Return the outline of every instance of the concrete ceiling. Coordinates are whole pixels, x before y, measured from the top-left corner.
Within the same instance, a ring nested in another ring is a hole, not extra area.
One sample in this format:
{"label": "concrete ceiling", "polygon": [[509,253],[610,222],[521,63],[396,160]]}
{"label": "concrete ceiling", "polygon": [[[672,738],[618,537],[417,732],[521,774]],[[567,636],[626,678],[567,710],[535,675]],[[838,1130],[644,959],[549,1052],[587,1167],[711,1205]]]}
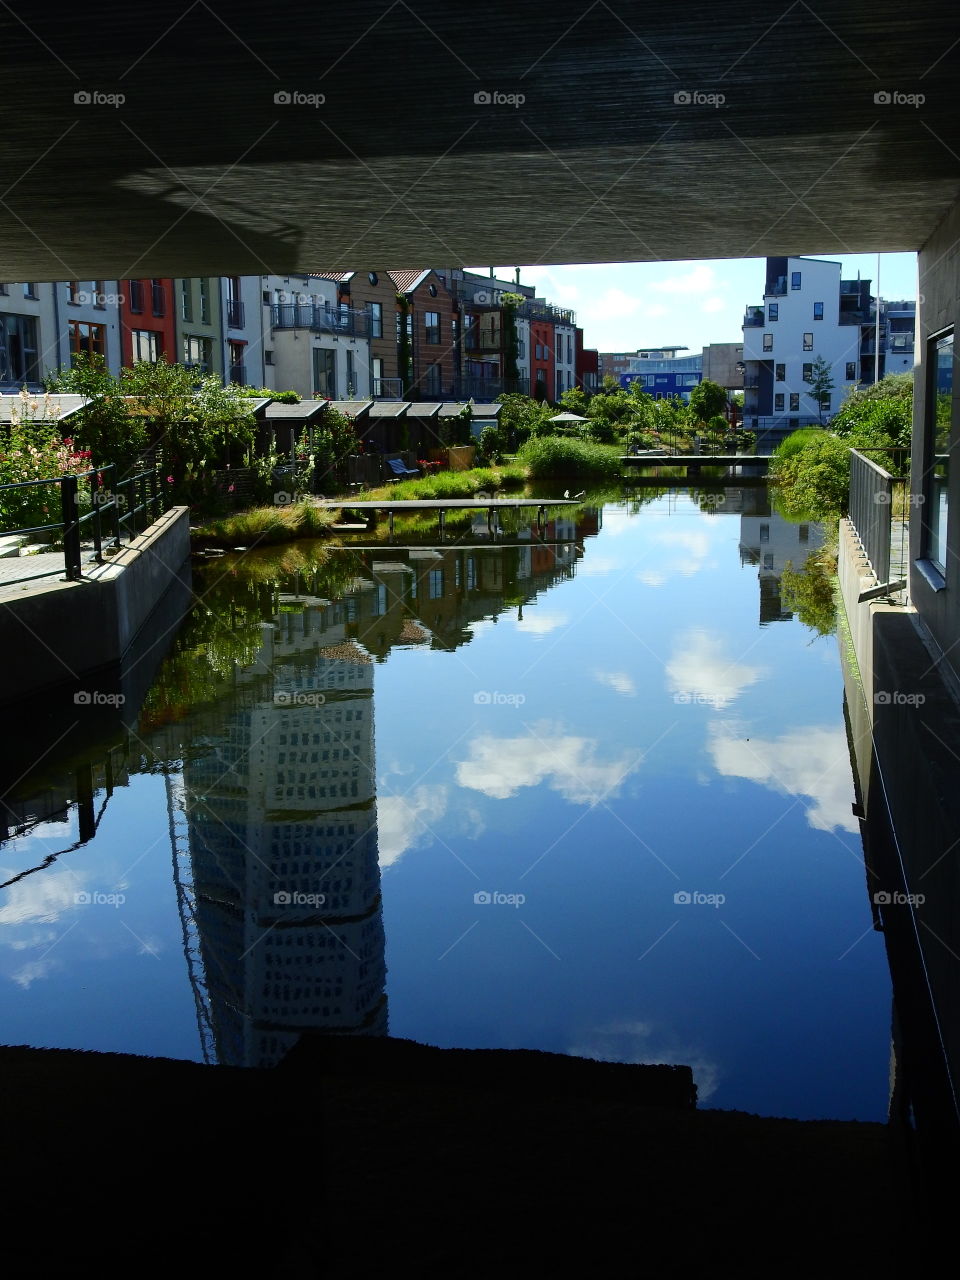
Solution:
{"label": "concrete ceiling", "polygon": [[[896,0],[847,3],[617,3],[465,4],[428,0],[341,4],[194,4],[33,6],[0,6],[4,134],[0,183],[0,277],[15,280],[279,272],[312,268],[679,259],[919,249],[960,192],[960,25],[954,5]],[[476,102],[482,92],[525,96],[522,105]],[[879,92],[924,96],[923,103],[874,101]],[[275,100],[294,94],[325,96],[322,106]],[[124,95],[121,105],[74,99],[83,94]]]}

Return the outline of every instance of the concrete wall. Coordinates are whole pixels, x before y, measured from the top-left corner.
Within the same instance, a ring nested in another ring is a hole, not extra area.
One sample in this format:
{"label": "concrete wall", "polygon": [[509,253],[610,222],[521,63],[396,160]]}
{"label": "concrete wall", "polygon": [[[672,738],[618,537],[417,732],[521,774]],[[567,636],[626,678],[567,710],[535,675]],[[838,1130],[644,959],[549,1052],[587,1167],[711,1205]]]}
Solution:
{"label": "concrete wall", "polygon": [[948,482],[948,553],[945,577],[925,560],[924,518],[930,504],[928,447],[931,436],[926,399],[927,341],[960,324],[960,205],[959,201],[919,254],[919,293],[916,338],[916,360],[912,473],[912,495],[910,543],[910,588],[912,601],[942,651],[950,651],[948,660],[958,669],[958,652],[954,645],[960,632],[960,563],[955,553],[960,537],[960,467],[955,465],[958,435],[960,380],[954,373],[953,413],[950,446],[953,457]]}
{"label": "concrete wall", "polygon": [[87,677],[118,662],[135,641],[167,590],[189,577],[189,508],[174,507],[106,564],[78,584],[56,580],[27,589],[22,596],[4,601],[3,620],[8,659],[0,669],[0,703],[15,702],[58,687],[81,690]]}

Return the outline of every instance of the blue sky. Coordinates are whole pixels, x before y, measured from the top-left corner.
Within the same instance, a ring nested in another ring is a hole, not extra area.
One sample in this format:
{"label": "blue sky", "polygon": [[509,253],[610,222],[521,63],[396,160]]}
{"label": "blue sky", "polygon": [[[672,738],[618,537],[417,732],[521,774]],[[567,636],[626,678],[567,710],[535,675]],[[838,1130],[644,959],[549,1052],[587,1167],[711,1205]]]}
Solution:
{"label": "blue sky", "polygon": [[[521,267],[521,282],[535,285],[540,295],[557,304],[574,308],[585,333],[585,345],[607,352],[663,345],[682,345],[697,353],[707,343],[741,341],[743,312],[747,305],[761,303],[765,276],[764,258],[699,261],[541,266]],[[910,253],[880,254],[880,294],[889,299],[911,299],[917,297],[917,255]],[[876,292],[877,254],[811,255],[841,261],[843,278],[861,277],[870,279]],[[514,266],[495,268],[500,278],[514,279]],[[487,271],[489,267],[473,267],[477,271]]]}

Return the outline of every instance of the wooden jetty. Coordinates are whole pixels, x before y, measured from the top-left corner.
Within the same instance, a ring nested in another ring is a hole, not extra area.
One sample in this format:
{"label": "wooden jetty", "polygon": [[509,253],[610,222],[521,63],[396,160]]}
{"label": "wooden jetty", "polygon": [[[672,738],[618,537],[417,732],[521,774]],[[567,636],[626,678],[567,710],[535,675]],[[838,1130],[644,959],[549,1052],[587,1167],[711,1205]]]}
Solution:
{"label": "wooden jetty", "polygon": [[654,466],[695,468],[704,466],[737,467],[742,466],[757,467],[765,470],[769,468],[770,455],[690,454],[671,455],[656,453],[642,453],[621,456],[620,461],[625,466],[647,467]]}
{"label": "wooden jetty", "polygon": [[495,529],[495,515],[498,510],[528,508],[537,510],[537,527],[542,530],[546,521],[545,512],[548,507],[576,507],[582,504],[576,499],[497,499],[476,496],[469,499],[400,499],[392,500],[388,497],[373,500],[367,499],[361,500],[348,497],[341,499],[318,499],[315,504],[320,508],[352,512],[359,511],[388,512],[390,534],[393,534],[395,515],[424,511],[437,511],[440,535],[444,532],[446,512],[453,510],[486,510],[488,528],[492,534]]}

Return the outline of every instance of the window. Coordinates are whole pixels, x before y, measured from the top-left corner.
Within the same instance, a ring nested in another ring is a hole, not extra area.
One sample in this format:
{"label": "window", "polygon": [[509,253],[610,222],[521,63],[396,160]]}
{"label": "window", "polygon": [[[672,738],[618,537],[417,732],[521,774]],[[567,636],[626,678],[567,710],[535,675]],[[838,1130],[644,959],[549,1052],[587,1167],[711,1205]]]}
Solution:
{"label": "window", "polygon": [[205,324],[210,324],[210,313],[209,278],[200,278],[199,282],[200,298],[200,323]]}
{"label": "window", "polygon": [[156,363],[160,356],[160,334],[154,331],[133,330],[131,334],[132,344],[132,359],[134,363],[141,362]]}
{"label": "window", "polygon": [[265,365],[274,365],[274,353],[272,349],[265,349],[264,356]]}
{"label": "window", "polygon": [[785,363],[777,363],[775,366],[775,381],[781,382],[785,381]]}
{"label": "window", "polygon": [[428,285],[428,291],[431,297],[436,297],[438,292],[437,287],[433,282]]}
{"label": "window", "polygon": [[801,271],[795,271],[791,273],[791,290],[799,290],[801,287]]}
{"label": "window", "polygon": [[23,297],[29,299],[38,299],[36,282],[25,282],[23,285]]}
{"label": "window", "polygon": [[181,279],[180,286],[180,313],[182,321],[192,322],[192,298],[191,281],[188,279]]}
{"label": "window", "polygon": [[353,350],[348,348],[345,353],[346,357],[346,380],[347,384],[346,391],[348,398],[354,398],[356,394],[355,359],[355,354]]}
{"label": "window", "polygon": [[804,382],[810,382],[813,376],[812,371],[812,363],[804,363],[802,366],[802,377]]}
{"label": "window", "polygon": [[768,352],[773,351],[773,335],[765,333],[763,336],[763,351]]}
{"label": "window", "polygon": [[764,555],[763,566],[764,570],[773,570],[774,566],[774,553],[767,553]]}
{"label": "window", "polygon": [[265,305],[271,305],[271,295],[269,290],[262,290],[262,303]]}
{"label": "window", "polygon": [[571,335],[567,335],[567,363],[573,365],[573,340]]}
{"label": "window", "polygon": [[152,312],[155,317],[162,317],[166,315],[166,292],[162,280],[158,279],[151,279],[151,292]]}
{"label": "window", "polygon": [[[236,329],[244,327],[244,309],[241,291],[241,282],[239,277],[227,277],[227,327]],[[201,299],[203,305],[204,297],[202,292]]]}
{"label": "window", "polygon": [[814,302],[813,307],[813,317],[814,321],[822,321],[824,317],[824,306],[823,302]]}
{"label": "window", "polygon": [[368,272],[368,280],[371,285],[376,286],[378,283],[378,274],[374,271]]}
{"label": "window", "polygon": [[371,371],[373,384],[372,389],[372,393],[375,397],[381,395],[381,385],[383,378],[383,359],[374,357],[371,361]]}
{"label": "window", "polygon": [[762,523],[759,527],[759,540],[761,544],[769,542],[770,532],[770,525],[767,523]]}
{"label": "window", "polygon": [[558,400],[564,389],[563,382],[563,371],[559,369],[556,372],[556,395]]}
{"label": "window", "polygon": [[197,336],[184,336],[183,363],[186,367],[194,369],[201,373],[209,372],[211,349],[211,344],[209,339]]}
{"label": "window", "polygon": [[845,381],[855,381],[857,376],[856,373],[856,366],[855,362],[845,362]]}
{"label": "window", "polygon": [[427,344],[434,345],[439,344],[441,339],[441,320],[439,312],[427,311],[424,316],[425,332],[425,337]]}
{"label": "window", "polygon": [[829,412],[831,408],[831,396],[828,393],[820,398],[820,406],[823,411]]}
{"label": "window", "polygon": [[791,392],[789,398],[789,410],[792,412],[798,412],[800,408],[800,397],[798,392]]}
{"label": "window", "polygon": [[444,592],[444,571],[440,569],[429,570],[429,580],[428,593],[430,599],[442,599]]}
{"label": "window", "polygon": [[425,378],[424,389],[427,394],[433,396],[440,396],[442,393],[442,379],[441,366],[435,362],[427,368]]}
{"label": "window", "polygon": [[803,351],[813,351],[813,332],[805,332],[803,335]]}
{"label": "window", "polygon": [[8,294],[7,284],[4,282],[0,282],[0,296],[4,296]]}
{"label": "window", "polygon": [[775,412],[782,412],[784,409],[784,393],[777,393],[774,398],[774,408]]}
{"label": "window", "polygon": [[80,355],[105,355],[105,325],[70,320],[68,324],[71,356],[71,365],[75,366]]}
{"label": "window", "polygon": [[336,387],[335,354],[333,350],[315,347],[313,353],[314,396],[318,398],[336,399]]}
{"label": "window", "polygon": [[370,317],[370,338],[383,338],[383,330],[382,304],[378,302],[370,302],[368,305]]}
{"label": "window", "polygon": [[542,348],[540,343],[535,343],[535,360],[542,360]]}
{"label": "window", "polygon": [[[130,311],[138,314],[143,312],[143,285],[141,280],[129,280],[128,285],[128,302]],[[75,290],[76,282],[70,282],[71,295],[68,301],[72,303],[77,301]]]}
{"label": "window", "polygon": [[4,314],[0,316],[0,382],[21,384],[40,382],[37,336],[37,321],[34,317]]}
{"label": "window", "polygon": [[229,362],[228,376],[231,383],[242,385],[246,383],[246,374],[244,356],[246,344],[243,342],[232,341],[228,342]]}
{"label": "window", "polygon": [[769,322],[777,322],[779,318],[779,303],[770,303],[768,308],[769,316]]}

